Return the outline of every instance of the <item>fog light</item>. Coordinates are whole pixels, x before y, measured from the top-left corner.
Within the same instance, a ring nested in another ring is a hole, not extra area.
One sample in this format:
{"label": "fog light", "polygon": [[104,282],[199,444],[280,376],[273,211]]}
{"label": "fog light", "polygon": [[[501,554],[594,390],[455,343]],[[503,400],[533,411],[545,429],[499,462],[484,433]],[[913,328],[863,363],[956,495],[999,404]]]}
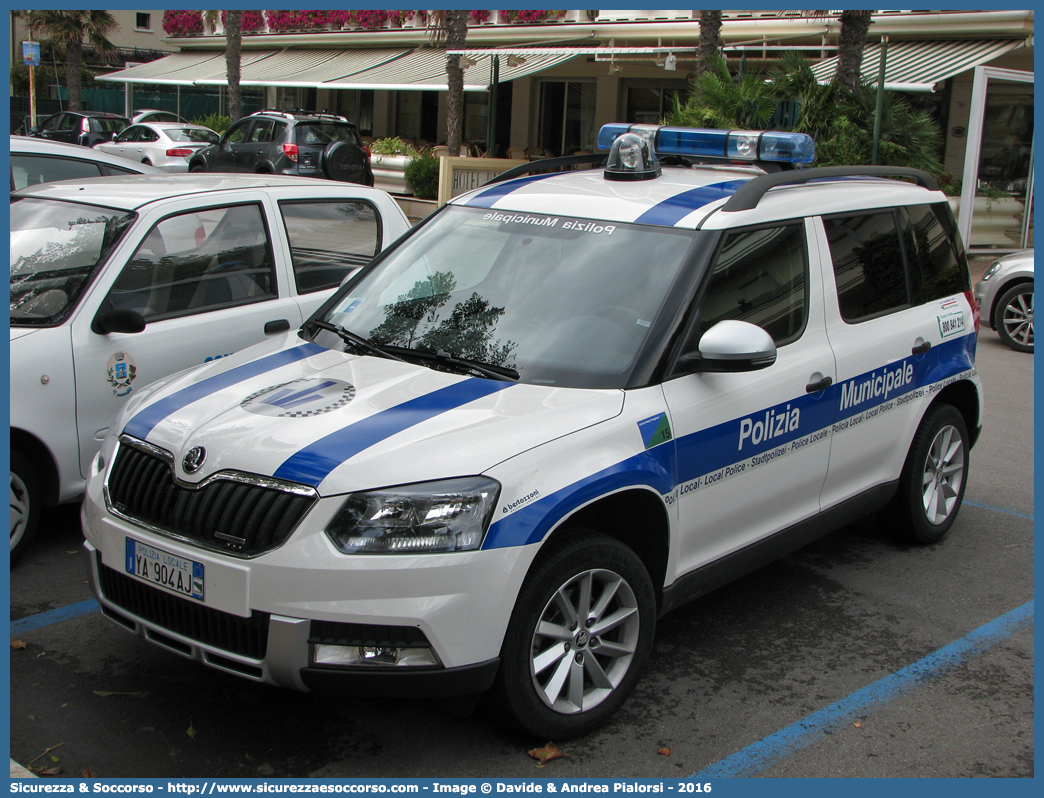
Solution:
{"label": "fog light", "polygon": [[321,665],[339,667],[427,667],[440,666],[441,663],[432,649],[424,647],[402,647],[346,646],[319,644],[313,646],[313,661],[315,665]]}

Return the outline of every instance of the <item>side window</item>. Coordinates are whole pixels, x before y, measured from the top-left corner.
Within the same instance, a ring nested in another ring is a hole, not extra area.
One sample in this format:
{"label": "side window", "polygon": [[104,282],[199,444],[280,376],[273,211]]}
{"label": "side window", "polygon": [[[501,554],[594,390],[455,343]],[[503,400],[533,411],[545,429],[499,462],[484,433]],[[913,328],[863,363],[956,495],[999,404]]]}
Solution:
{"label": "side window", "polygon": [[274,298],[277,293],[271,244],[261,209],[255,204],[196,211],[169,217],[153,227],[110,291],[108,301],[111,307],[132,309],[142,314],[147,321],[192,314]]}
{"label": "side window", "polygon": [[948,220],[948,208],[925,205],[901,209],[905,231],[914,304],[919,304],[961,293],[971,288],[966,259],[958,249],[952,233],[952,225],[943,224]]}
{"label": "side window", "polygon": [[148,128],[142,127],[138,140],[142,142],[155,142],[159,140],[159,135],[154,131]]}
{"label": "side window", "polygon": [[379,218],[373,205],[360,200],[324,201],[280,201],[280,208],[290,245],[295,280],[298,294],[303,294],[337,286],[347,275],[369,262],[380,251],[381,231]]}
{"label": "side window", "polygon": [[246,120],[230,129],[226,134],[226,143],[233,144],[243,143],[246,140],[247,130],[253,120]]}
{"label": "side window", "polygon": [[270,120],[258,120],[255,124],[250,133],[249,141],[258,143],[270,141],[273,127],[273,122]]}
{"label": "side window", "polygon": [[71,114],[64,114],[61,118],[58,129],[64,131],[73,130],[77,125],[79,118]]}
{"label": "side window", "polygon": [[102,174],[98,165],[90,162],[65,158],[11,154],[11,165],[15,188],[19,189],[27,186],[54,181],[98,177]]}
{"label": "side window", "polygon": [[856,322],[893,312],[909,305],[909,301],[902,247],[893,211],[823,219],[831,253],[841,315],[846,322]]}
{"label": "side window", "polygon": [[128,128],[122,132],[114,139],[114,143],[125,143],[135,141],[137,136],[142,129],[138,126],[135,126]]}
{"label": "side window", "polygon": [[269,139],[271,141],[275,141],[279,142],[283,140],[285,130],[287,126],[285,122],[280,122],[276,121],[273,125],[272,133]]}
{"label": "side window", "polygon": [[57,129],[59,123],[62,119],[64,115],[56,115],[46,119],[40,129],[47,131],[53,131]]}
{"label": "side window", "polygon": [[711,269],[710,281],[700,305],[699,318],[699,337],[720,321],[727,319],[746,321],[766,329],[778,346],[795,340],[804,328],[807,312],[807,263],[804,226],[798,223],[783,226],[731,232],[727,235]]}

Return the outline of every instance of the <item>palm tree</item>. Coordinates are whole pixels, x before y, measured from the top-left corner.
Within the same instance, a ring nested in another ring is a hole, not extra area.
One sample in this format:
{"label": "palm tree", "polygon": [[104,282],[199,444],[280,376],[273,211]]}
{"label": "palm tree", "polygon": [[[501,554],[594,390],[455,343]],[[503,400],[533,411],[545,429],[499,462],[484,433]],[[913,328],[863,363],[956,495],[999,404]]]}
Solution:
{"label": "palm tree", "polygon": [[[855,91],[861,83],[861,74],[860,69],[867,38],[869,27],[872,22],[872,10],[844,10],[839,14],[840,26],[838,60],[835,78],[841,85],[851,91]],[[827,10],[805,10],[802,14],[815,18],[833,16],[834,12]]]}
{"label": "palm tree", "polygon": [[726,59],[719,54],[713,54],[708,59],[706,71],[692,81],[692,91],[685,105],[676,104],[670,124],[684,126],[735,129],[763,129],[772,117],[776,107],[778,92],[772,84],[766,81],[759,68],[748,66],[738,82],[733,80]]}
{"label": "palm tree", "polygon": [[64,48],[66,61],[65,77],[70,110],[81,110],[83,48],[85,40],[99,55],[106,56],[116,52],[116,46],[106,37],[119,30],[119,26],[109,12],[96,10],[57,10],[37,11],[26,11],[25,19],[28,30],[36,37],[49,39],[53,46]]}
{"label": "palm tree", "polygon": [[226,66],[228,89],[228,106],[230,121],[234,122],[242,116],[242,98],[240,82],[241,56],[241,36],[242,10],[230,10],[225,13],[224,26],[226,41]]}
{"label": "palm tree", "polygon": [[709,62],[711,57],[718,54],[719,46],[719,37],[722,24],[722,10],[701,10],[699,19],[700,35],[696,76],[700,76],[710,68]]}
{"label": "palm tree", "polygon": [[[450,156],[459,156],[462,137],[464,100],[464,84],[463,69],[460,64],[460,55],[447,56],[446,70],[448,79],[447,114],[447,144]],[[435,10],[429,17],[430,36],[432,43],[440,46],[444,45],[448,50],[458,50],[463,48],[466,40],[469,10]]]}

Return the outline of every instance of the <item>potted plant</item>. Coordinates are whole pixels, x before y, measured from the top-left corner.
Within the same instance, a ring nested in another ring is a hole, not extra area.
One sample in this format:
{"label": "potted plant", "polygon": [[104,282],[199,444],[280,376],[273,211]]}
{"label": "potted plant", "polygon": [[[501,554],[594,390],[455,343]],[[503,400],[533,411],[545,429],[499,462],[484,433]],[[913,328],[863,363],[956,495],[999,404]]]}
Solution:
{"label": "potted plant", "polygon": [[203,16],[201,11],[193,10],[168,10],[163,13],[162,24],[163,29],[169,36],[189,36],[202,34],[204,30]]}
{"label": "potted plant", "polygon": [[417,150],[396,137],[375,140],[370,147],[375,186],[392,193],[409,194],[414,192],[406,175],[409,162],[418,155]]}

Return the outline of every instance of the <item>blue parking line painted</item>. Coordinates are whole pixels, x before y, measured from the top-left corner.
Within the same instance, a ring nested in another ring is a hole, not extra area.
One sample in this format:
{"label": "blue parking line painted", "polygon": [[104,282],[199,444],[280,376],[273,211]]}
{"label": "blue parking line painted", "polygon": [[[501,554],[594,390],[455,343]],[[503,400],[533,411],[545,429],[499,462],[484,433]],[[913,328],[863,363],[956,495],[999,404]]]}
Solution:
{"label": "blue parking line painted", "polygon": [[966,497],[961,504],[1000,513],[1011,515],[1020,518],[1027,519],[1033,521],[1035,517],[1031,514],[1027,514],[1006,508],[999,507],[969,500]]}
{"label": "blue parking line painted", "polygon": [[94,598],[46,612],[40,613],[10,622],[10,635],[13,636],[45,626],[89,614],[99,610],[99,605]]}
{"label": "blue parking line painted", "polygon": [[809,746],[838,726],[942,676],[1007,639],[1034,622],[1034,600],[1019,607],[888,676],[708,767],[690,778],[701,779],[751,776],[763,771],[789,756]]}

